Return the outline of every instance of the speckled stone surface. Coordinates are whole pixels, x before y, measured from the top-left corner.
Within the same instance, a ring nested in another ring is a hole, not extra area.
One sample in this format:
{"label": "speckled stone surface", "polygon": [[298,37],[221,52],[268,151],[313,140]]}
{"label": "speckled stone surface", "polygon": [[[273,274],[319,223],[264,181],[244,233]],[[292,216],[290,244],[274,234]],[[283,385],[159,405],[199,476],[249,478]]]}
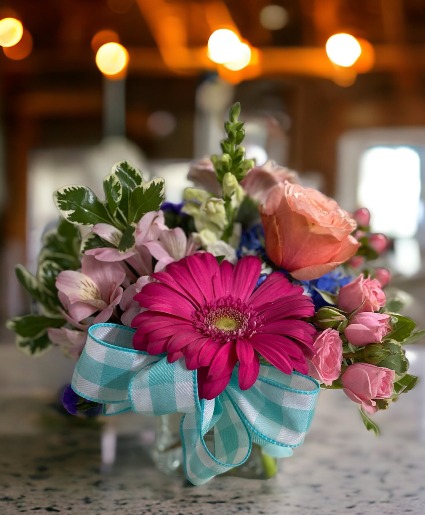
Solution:
{"label": "speckled stone surface", "polygon": [[[347,401],[341,392],[322,392],[313,426],[303,447],[297,450],[292,458],[283,461],[278,477],[267,481],[219,477],[200,487],[188,486],[181,478],[165,476],[153,467],[146,442],[152,437],[152,421],[137,415],[124,415],[111,422],[118,432],[117,459],[107,470],[100,465],[100,428],[95,424],[88,426],[62,415],[40,395],[34,397],[8,394],[3,389],[0,398],[0,514],[37,513],[124,515],[153,514],[188,515],[233,514],[304,515],[425,514],[425,380],[418,387],[387,411],[374,418],[382,427],[382,435],[378,438],[364,430],[354,405]],[[412,372],[421,375],[425,369],[425,348],[419,345],[412,355]],[[7,365],[1,361],[0,370]]]}

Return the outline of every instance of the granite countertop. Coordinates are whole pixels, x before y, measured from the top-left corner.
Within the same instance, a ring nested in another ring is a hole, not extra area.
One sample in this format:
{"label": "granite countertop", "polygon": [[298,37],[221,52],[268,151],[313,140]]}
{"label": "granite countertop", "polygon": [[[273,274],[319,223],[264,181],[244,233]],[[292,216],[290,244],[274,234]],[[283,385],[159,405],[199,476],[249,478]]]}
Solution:
{"label": "granite countertop", "polygon": [[[249,480],[232,477],[218,477],[200,487],[188,486],[182,478],[166,476],[153,468],[148,445],[153,435],[151,419],[133,413],[111,418],[100,428],[98,424],[83,424],[79,419],[64,417],[46,396],[47,383],[59,380],[61,367],[69,366],[50,358],[43,366],[24,356],[18,363],[10,363],[17,351],[13,349],[2,354],[0,349],[0,514],[40,513],[123,515],[154,514],[186,515],[199,514],[259,514],[342,515],[425,513],[425,380],[387,411],[378,414],[374,419],[381,425],[382,435],[377,437],[363,429],[356,407],[346,400],[341,392],[329,391],[322,392],[312,428],[303,446],[295,452],[293,457],[282,461],[278,476],[270,480]],[[117,459],[109,467],[101,466],[100,447],[100,433],[108,430],[117,432]],[[425,346],[419,345],[409,351],[412,363],[412,373],[421,374],[425,364]],[[24,371],[19,380],[15,377]]]}

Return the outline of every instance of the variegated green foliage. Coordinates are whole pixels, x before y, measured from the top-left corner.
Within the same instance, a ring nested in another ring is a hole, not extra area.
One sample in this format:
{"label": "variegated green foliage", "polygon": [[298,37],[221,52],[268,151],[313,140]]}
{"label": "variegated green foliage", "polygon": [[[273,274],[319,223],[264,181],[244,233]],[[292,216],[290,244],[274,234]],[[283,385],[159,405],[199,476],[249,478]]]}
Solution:
{"label": "variegated green foliage", "polygon": [[16,317],[7,322],[7,327],[16,333],[18,346],[34,354],[42,351],[50,345],[47,333],[48,327],[62,327],[66,322],[60,312],[60,303],[58,299],[55,283],[57,275],[64,270],[74,270],[80,268],[80,259],[79,252],[81,239],[79,229],[65,220],[61,218],[56,229],[48,232],[43,238],[43,245],[39,256],[36,274],[34,275],[21,265],[17,265],[15,270],[18,281],[38,305],[40,313]]}
{"label": "variegated green foliage", "polygon": [[[105,223],[113,226],[122,232],[121,240],[118,245],[119,250],[125,251],[134,244],[134,234],[136,225],[143,215],[151,211],[155,211],[159,209],[164,199],[164,179],[154,179],[148,182],[144,181],[141,173],[125,161],[115,164],[110,173],[103,181],[103,187],[105,198],[103,202],[89,188],[82,186],[68,186],[57,190],[54,194],[55,203],[64,218],[74,224],[90,226],[100,223]],[[90,238],[85,244],[90,248],[94,242]],[[101,246],[107,246],[106,242]]]}

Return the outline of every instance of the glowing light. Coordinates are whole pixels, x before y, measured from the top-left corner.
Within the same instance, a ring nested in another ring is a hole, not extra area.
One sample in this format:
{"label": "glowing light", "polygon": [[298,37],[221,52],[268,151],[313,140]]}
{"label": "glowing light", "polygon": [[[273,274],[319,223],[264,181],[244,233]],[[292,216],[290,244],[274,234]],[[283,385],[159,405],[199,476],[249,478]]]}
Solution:
{"label": "glowing light", "polygon": [[260,22],[263,27],[269,30],[279,30],[286,26],[289,20],[288,11],[284,7],[277,5],[271,4],[273,5],[268,5],[261,9],[260,14]]}
{"label": "glowing light", "polygon": [[0,21],[0,45],[4,47],[11,47],[17,44],[21,39],[23,35],[23,28],[22,24],[18,19],[14,18],[5,18]]}
{"label": "glowing light", "polygon": [[350,67],[358,60],[362,52],[361,46],[355,37],[349,34],[343,33],[335,34],[328,39],[326,45],[326,51],[329,59],[335,64],[344,67]]}
{"label": "glowing light", "polygon": [[127,66],[129,59],[128,52],[121,44],[114,42],[110,42],[101,46],[96,53],[96,63],[100,71],[107,76],[113,76],[119,74],[124,71]]}
{"label": "glowing light", "polygon": [[17,44],[11,47],[4,47],[3,50],[4,54],[10,59],[18,61],[18,60],[22,60],[29,56],[33,48],[33,40],[31,34],[25,29],[24,29],[22,38]]}
{"label": "glowing light", "polygon": [[208,43],[208,55],[211,60],[216,63],[219,64],[227,63],[237,61],[240,53],[240,47],[241,43],[237,35],[232,31],[228,29],[218,29],[211,34]]}
{"label": "glowing light", "polygon": [[251,59],[251,49],[248,44],[244,43],[240,43],[237,49],[238,53],[237,58],[233,61],[224,63],[225,67],[233,71],[237,71],[242,69],[246,67],[250,63]]}

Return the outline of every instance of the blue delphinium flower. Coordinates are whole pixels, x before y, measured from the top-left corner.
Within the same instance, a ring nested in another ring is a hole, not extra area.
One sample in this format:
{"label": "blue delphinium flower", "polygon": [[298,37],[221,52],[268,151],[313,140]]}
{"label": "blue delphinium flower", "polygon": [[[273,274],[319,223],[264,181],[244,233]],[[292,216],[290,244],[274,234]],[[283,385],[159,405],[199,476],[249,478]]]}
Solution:
{"label": "blue delphinium flower", "polygon": [[242,232],[240,243],[237,252],[238,259],[246,255],[255,255],[265,260],[266,256],[264,238],[264,232],[263,228],[261,224],[257,224],[246,230]]}
{"label": "blue delphinium flower", "polygon": [[320,293],[321,292],[327,293],[331,295],[336,295],[340,288],[344,286],[353,280],[352,276],[346,274],[340,267],[334,270],[320,277],[320,278],[308,281],[302,281],[302,285],[306,288],[307,292],[311,295],[312,299],[317,310],[326,305],[333,305],[324,298]]}

